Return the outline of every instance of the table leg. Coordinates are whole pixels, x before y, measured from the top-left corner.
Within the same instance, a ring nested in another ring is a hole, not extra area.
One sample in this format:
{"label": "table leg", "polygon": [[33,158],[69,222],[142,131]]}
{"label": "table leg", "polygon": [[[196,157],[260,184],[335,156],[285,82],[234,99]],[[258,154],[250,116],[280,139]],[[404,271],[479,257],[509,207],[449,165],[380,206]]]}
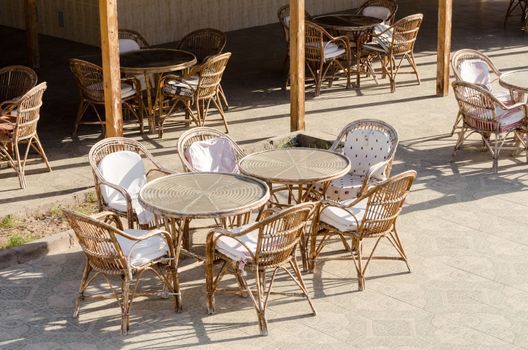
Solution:
{"label": "table leg", "polygon": [[145,74],[146,93],[147,97],[147,111],[148,121],[149,133],[154,133],[155,131],[155,125],[154,110],[152,92],[152,85],[150,80],[147,74]]}
{"label": "table leg", "polygon": [[175,310],[178,312],[182,311],[182,299],[179,282],[179,258],[181,253],[182,243],[183,229],[182,224],[182,220],[177,219],[173,218],[165,218],[165,227],[168,232],[172,235],[174,245],[175,253],[174,260],[174,264],[176,271],[174,277],[173,285],[175,296]]}

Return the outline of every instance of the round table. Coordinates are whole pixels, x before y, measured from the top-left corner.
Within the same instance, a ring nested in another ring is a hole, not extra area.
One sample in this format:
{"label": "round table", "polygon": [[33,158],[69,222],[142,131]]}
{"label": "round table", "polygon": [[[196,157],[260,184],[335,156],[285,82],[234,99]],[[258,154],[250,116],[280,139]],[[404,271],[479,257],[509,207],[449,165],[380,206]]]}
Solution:
{"label": "round table", "polygon": [[356,59],[356,83],[358,87],[360,87],[361,59],[361,47],[369,39],[369,35],[372,29],[377,25],[383,22],[381,19],[373,17],[346,13],[342,13],[338,14],[332,14],[317,16],[313,17],[313,21],[328,30],[334,31],[340,34],[349,36],[355,45],[356,51],[355,55]]}
{"label": "round table", "polygon": [[129,75],[143,75],[146,83],[147,105],[147,110],[149,129],[151,133],[155,132],[155,111],[157,104],[161,101],[156,101],[153,95],[153,91],[149,75],[154,75],[154,81],[157,82],[162,73],[185,70],[193,66],[197,63],[197,59],[192,53],[181,50],[157,48],[149,48],[130,52],[120,55],[120,64],[122,72]]}
{"label": "round table", "polygon": [[528,92],[528,69],[519,69],[521,70],[516,70],[504,73],[500,75],[499,80],[500,85],[510,90],[515,90],[519,91]]}

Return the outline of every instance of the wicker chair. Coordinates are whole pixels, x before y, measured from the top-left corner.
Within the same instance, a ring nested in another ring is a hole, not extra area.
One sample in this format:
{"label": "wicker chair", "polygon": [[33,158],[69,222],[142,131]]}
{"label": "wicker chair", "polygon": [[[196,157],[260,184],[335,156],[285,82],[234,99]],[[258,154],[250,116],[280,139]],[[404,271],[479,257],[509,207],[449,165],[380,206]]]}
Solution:
{"label": "wicker chair", "polygon": [[[77,59],[70,59],[70,68],[75,78],[80,94],[80,103],[74,126],[73,135],[76,137],[79,125],[84,124],[94,124],[101,125],[103,133],[105,129],[105,122],[101,117],[96,107],[98,105],[105,106],[104,93],[103,72],[101,67],[89,62]],[[141,91],[141,87],[139,81],[133,77],[121,78],[121,88],[122,104],[126,111],[132,113],[139,123],[141,132],[143,132],[143,110],[144,110]],[[93,122],[81,121],[90,106],[95,111],[98,121]]]}
{"label": "wicker chair", "polygon": [[305,21],[305,61],[309,72],[315,81],[315,94],[317,97],[320,93],[322,83],[326,78],[328,71],[333,75],[329,80],[329,87],[335,78],[335,73],[340,69],[346,73],[347,83],[346,87],[350,88],[351,47],[348,37],[344,36],[334,37],[327,32],[324,28],[310,21]]}
{"label": "wicker chair", "polygon": [[[498,159],[500,151],[504,148],[511,148],[503,146],[509,134],[513,132],[516,143],[514,150],[518,150],[520,144],[526,150],[526,143],[523,136],[526,131],[526,125],[528,113],[528,107],[523,101],[512,105],[506,105],[490,92],[487,88],[466,82],[460,81],[455,81],[452,84],[463,122],[462,130],[454,149],[453,156],[471,134],[476,133],[481,134],[483,143],[492,155],[493,161],[493,171],[498,172]],[[494,141],[491,140],[491,135],[494,135]]]}
{"label": "wicker chair", "polygon": [[238,161],[245,156],[245,154],[238,144],[229,136],[213,128],[205,127],[195,127],[185,132],[179,137],[177,147],[179,156],[181,160],[184,170],[190,172],[199,172],[187,157],[188,151],[192,144],[196,142],[207,141],[222,138],[226,139],[232,148],[233,154],[233,158]]}
{"label": "wicker chair", "polygon": [[[283,5],[278,11],[277,15],[279,20],[279,24],[280,24],[283,31],[286,45],[286,52],[285,59],[283,65],[283,69],[286,75],[285,84],[283,85],[283,89],[287,88],[289,81],[289,46],[290,34],[289,30],[290,26],[290,5]],[[312,16],[305,10],[305,19],[311,19]]]}
{"label": "wicker chair", "polygon": [[0,110],[4,108],[4,104],[11,104],[13,99],[19,98],[25,94],[36,85],[38,79],[36,73],[30,68],[25,66],[15,65],[0,68]]}
{"label": "wicker chair", "polygon": [[504,21],[504,26],[505,28],[509,17],[518,16],[520,16],[520,19],[523,27],[525,27],[527,23],[526,22],[528,18],[528,1],[526,0],[510,0],[509,3],[506,13]]}
{"label": "wicker chair", "polygon": [[[21,188],[26,188],[25,175],[25,168],[29,150],[32,149],[36,151],[44,161],[49,171],[52,170],[45,153],[37,133],[37,125],[40,118],[40,109],[42,105],[42,98],[47,86],[45,81],[30,90],[19,98],[3,104],[0,110],[0,157],[5,158],[18,175],[19,181]],[[22,159],[19,148],[19,144],[26,144],[26,150]]]}
{"label": "wicker chair", "polygon": [[163,137],[163,124],[167,118],[175,115],[177,111],[177,107],[179,103],[183,104],[185,111],[185,122],[187,125],[191,119],[198,126],[204,126],[208,113],[209,107],[212,102],[220,114],[227,133],[229,131],[221,101],[218,88],[221,82],[222,76],[231,55],[231,53],[224,53],[219,55],[211,57],[203,64],[194,67],[183,77],[171,74],[167,74],[160,79],[158,91],[158,101],[160,101],[160,111],[158,121],[158,129],[159,137]]}
{"label": "wicker chair", "polygon": [[138,32],[132,30],[126,29],[119,29],[118,34],[118,39],[121,40],[130,40],[138,44],[139,49],[149,48],[150,46],[149,44],[143,36]]}
{"label": "wicker chair", "polygon": [[[174,173],[159,164],[145,147],[140,143],[132,139],[117,137],[113,137],[104,139],[98,142],[91,148],[88,156],[94,177],[96,193],[100,210],[112,211],[118,215],[126,218],[128,223],[128,228],[141,227],[150,227],[154,225],[150,224],[141,224],[138,215],[138,210],[142,210],[136,204],[138,193],[129,193],[122,184],[111,181],[106,178],[101,171],[100,164],[106,156],[119,152],[128,151],[141,156],[150,163],[150,170],[146,171],[143,164],[132,164],[138,167],[142,172],[138,172],[137,179],[145,177],[148,181],[148,177],[155,172],[165,175]],[[105,197],[110,198],[109,194],[104,195],[102,191],[115,191],[120,194],[118,203],[109,203]],[[123,168],[127,167],[126,163]]]}
{"label": "wicker chair", "polygon": [[[329,238],[338,235],[353,258],[357,274],[359,290],[363,290],[365,286],[365,273],[371,259],[390,260],[400,260],[405,262],[410,273],[410,269],[406,255],[396,229],[396,221],[416,175],[416,171],[408,171],[397,175],[374,187],[357,199],[342,202],[328,201],[322,202],[314,220],[320,225],[314,225],[310,241],[309,267],[313,272],[315,263],[325,245],[330,242]],[[399,257],[374,256],[375,251],[382,238],[387,238],[398,253]],[[372,250],[366,259],[363,253],[363,241],[369,238],[377,239]],[[353,250],[348,247],[347,238],[351,238]]]}
{"label": "wicker chair", "polygon": [[[240,285],[239,292],[243,293],[247,292],[254,303],[258,318],[261,335],[268,335],[267,322],[265,313],[274,280],[279,269],[285,270],[301,290],[303,296],[307,298],[314,315],[316,311],[309,296],[301,275],[295,256],[295,250],[305,227],[310,220],[315,204],[311,203],[305,203],[277,212],[271,209],[263,212],[260,221],[239,227],[230,231],[218,228],[211,231],[207,236],[206,249],[206,278],[208,301],[208,312],[213,313],[215,309],[214,295],[225,272],[230,269],[235,275]],[[245,278],[243,272],[246,267],[255,275],[256,291],[251,290]],[[213,265],[216,261],[222,264],[217,276],[213,276]],[[266,273],[268,269],[273,271],[268,287],[266,287]],[[288,265],[293,270],[293,274],[287,269]]]}
{"label": "wicker chair", "polygon": [[319,185],[319,190],[325,194],[325,198],[337,201],[360,197],[371,187],[387,179],[390,175],[393,159],[399,142],[396,130],[388,124],[380,120],[368,119],[360,119],[352,122],[345,126],[329,150],[341,153],[348,157],[352,164],[351,171],[346,175],[329,183],[327,188],[323,188],[323,185]]}
{"label": "wicker chair", "polygon": [[[451,62],[456,81],[464,81],[472,84],[476,84],[486,88],[500,101],[506,105],[512,105],[516,103],[525,101],[525,95],[523,91],[512,91],[502,88],[498,83],[501,73],[488,56],[478,51],[470,49],[462,49],[453,54]],[[459,112],[452,129],[451,137],[457,128],[462,129],[462,116]]]}
{"label": "wicker chair", "polygon": [[[385,24],[393,24],[398,8],[398,4],[393,0],[368,0],[360,6],[355,14],[368,16],[378,18],[383,20]],[[383,8],[387,10],[385,12]]]}
{"label": "wicker chair", "polygon": [[[142,276],[145,272],[150,271],[161,281],[168,292],[174,296],[176,312],[180,310],[179,297],[179,283],[175,263],[175,250],[171,237],[168,232],[160,230],[124,230],[119,217],[111,212],[102,212],[91,217],[68,210],[64,210],[65,215],[74,231],[85,256],[85,264],[73,315],[76,319],[79,314],[80,304],[86,297],[84,293],[97,276],[102,275],[112,291],[111,297],[115,297],[121,308],[121,331],[124,336],[128,333],[131,304],[136,296],[155,293],[138,293],[138,286]],[[121,280],[121,293],[115,289],[111,280],[112,276],[118,276]]]}
{"label": "wicker chair", "polygon": [[364,44],[362,49],[372,58],[377,56],[382,64],[383,75],[388,74],[390,80],[391,92],[394,92],[396,87],[395,80],[404,59],[406,59],[411,66],[419,84],[421,84],[413,52],[419,29],[423,20],[423,14],[415,14],[403,18],[397,21],[392,25],[381,31],[375,28],[372,36],[373,42]]}

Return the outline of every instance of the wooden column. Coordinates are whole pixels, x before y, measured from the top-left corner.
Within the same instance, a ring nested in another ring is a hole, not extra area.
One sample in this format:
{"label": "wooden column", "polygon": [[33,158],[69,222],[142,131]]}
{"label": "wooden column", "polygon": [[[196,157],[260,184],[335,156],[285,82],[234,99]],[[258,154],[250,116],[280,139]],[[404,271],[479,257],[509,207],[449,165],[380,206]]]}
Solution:
{"label": "wooden column", "polygon": [[38,38],[37,8],[36,0],[24,0],[26,34],[27,54],[28,65],[35,69],[39,68],[40,60]]}
{"label": "wooden column", "polygon": [[437,81],[436,86],[437,96],[447,96],[449,91],[449,67],[450,61],[451,41],[452,19],[452,0],[438,0],[438,35],[437,58]]}
{"label": "wooden column", "polygon": [[290,0],[290,89],[291,111],[291,131],[304,130],[305,126],[304,115],[305,117],[305,91],[304,87],[305,73],[305,28],[304,24],[305,6],[305,0]]}
{"label": "wooden column", "polygon": [[105,109],[106,127],[106,137],[119,136],[123,136],[123,122],[122,118],[120,68],[119,56],[117,0],[99,0],[100,28],[101,44],[102,64],[104,80]]}

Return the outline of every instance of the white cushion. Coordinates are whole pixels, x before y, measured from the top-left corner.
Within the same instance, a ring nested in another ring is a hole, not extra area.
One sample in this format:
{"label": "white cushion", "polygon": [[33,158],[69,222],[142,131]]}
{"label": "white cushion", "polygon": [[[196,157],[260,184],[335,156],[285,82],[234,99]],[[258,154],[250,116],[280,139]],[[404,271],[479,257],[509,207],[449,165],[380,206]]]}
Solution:
{"label": "white cushion", "polygon": [[283,19],[283,23],[288,29],[290,26],[290,16],[285,16]]}
{"label": "white cushion", "polygon": [[238,173],[236,154],[230,140],[224,137],[219,137],[208,140],[195,142],[186,150],[185,157],[198,172],[215,172]]}
{"label": "white cushion", "polygon": [[[236,240],[225,235],[216,240],[216,249],[221,253],[225,255],[234,261],[246,263],[250,262],[253,259],[251,254],[255,255],[256,251],[259,233],[258,228],[244,235],[236,237],[239,241],[243,242],[246,246],[241,244]],[[238,233],[250,226],[252,224],[248,224],[230,230],[234,234]]]}
{"label": "white cushion", "polygon": [[[134,89],[133,85],[126,83],[121,83],[121,95],[122,99],[123,99],[127,98],[136,94],[136,90]],[[104,84],[102,81],[87,86],[88,91],[89,90],[98,91],[103,91],[104,89]]]}
{"label": "white cushion", "polygon": [[[365,214],[367,202],[366,200],[362,200],[353,207],[348,209],[348,211],[340,208],[331,206],[326,208],[321,212],[320,217],[320,221],[324,223],[328,224],[336,228],[341,231],[352,231],[357,230],[358,226],[358,222],[360,225]],[[356,199],[352,199],[341,202],[341,204],[346,205],[351,203]],[[351,214],[351,211],[357,220],[357,222]]]}
{"label": "white cushion", "polygon": [[362,15],[377,18],[382,20],[385,21],[388,19],[391,14],[391,12],[388,8],[380,6],[368,6],[363,9]]}
{"label": "white cushion", "polygon": [[[326,60],[337,57],[345,53],[347,51],[343,48],[342,48],[334,43],[329,42],[324,40],[323,44],[324,50],[324,55],[323,59]],[[320,43],[316,42],[311,42],[313,43],[307,43],[306,45],[311,48],[315,48],[319,49],[320,47]]]}
{"label": "white cushion", "polygon": [[199,81],[199,75],[194,75],[196,76],[189,77],[183,81],[171,80],[168,81],[164,88],[164,92],[170,94],[183,96],[192,97],[193,96]]}
{"label": "white cushion", "polygon": [[489,67],[485,61],[478,59],[469,59],[461,62],[458,67],[458,72],[462,80],[469,83],[481,85],[491,91],[491,87],[489,71]]}
{"label": "white cushion", "polygon": [[391,147],[391,143],[389,135],[383,131],[363,129],[358,129],[348,133],[345,143],[343,152],[348,157],[351,162],[351,174],[365,176],[371,167],[372,166],[389,158],[389,154]]}
{"label": "white cushion", "polygon": [[510,130],[522,124],[525,116],[524,110],[523,106],[519,108],[517,108],[510,110],[504,110],[500,108],[497,108],[496,111],[497,118],[500,126],[500,129],[505,131]]}
{"label": "white cushion", "polygon": [[138,43],[135,41],[131,39],[119,39],[119,53],[122,54],[130,52],[137,51],[141,49]]}
{"label": "white cushion", "polygon": [[376,42],[385,52],[389,51],[390,48],[392,44],[393,29],[387,30],[390,26],[383,23],[382,23],[375,26],[373,31],[375,35],[376,34],[380,36],[376,37]]}
{"label": "white cushion", "polygon": [[[341,201],[349,199],[353,199],[357,198],[363,184],[364,176],[354,175],[348,174],[342,177],[331,181],[326,191],[325,198],[336,201]],[[368,186],[371,187],[377,183],[379,183],[381,180],[371,177]],[[322,185],[320,185],[319,190],[322,190]]]}
{"label": "white cushion", "polygon": [[[139,191],[147,183],[145,168],[140,155],[134,152],[128,151],[120,151],[109,154],[102,159],[98,166],[99,170],[106,181],[123,187],[130,195],[132,199],[132,206],[137,215],[140,224],[147,224],[151,222],[153,215],[142,207],[138,200]],[[121,211],[127,211],[126,199],[117,191],[107,186],[102,186],[101,190],[104,201],[111,208]]]}
{"label": "white cushion", "polygon": [[[154,236],[148,239],[141,241],[134,241],[118,235],[116,235],[117,240],[125,257],[130,257],[129,264],[133,266],[140,266],[151,262],[168,254],[168,244],[162,236]],[[138,238],[146,235],[150,232],[147,230],[130,229],[126,229],[123,231],[130,235]]]}

